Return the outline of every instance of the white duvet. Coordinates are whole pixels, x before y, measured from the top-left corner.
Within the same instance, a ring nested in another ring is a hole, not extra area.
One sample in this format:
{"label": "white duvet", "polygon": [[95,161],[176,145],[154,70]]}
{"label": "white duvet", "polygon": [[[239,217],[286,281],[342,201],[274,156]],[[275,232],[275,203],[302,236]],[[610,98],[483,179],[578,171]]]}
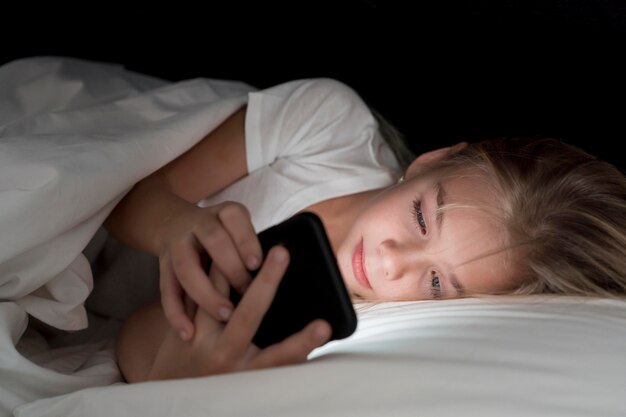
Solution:
{"label": "white duvet", "polygon": [[[61,344],[27,328],[30,316],[62,330],[78,330],[88,325],[84,301],[93,289],[92,271],[83,251],[110,211],[133,183],[184,152],[247,99],[248,84],[203,78],[172,84],[126,71],[122,67],[63,58],[43,57],[20,60],[0,68],[0,415],[37,416],[372,416],[626,416],[626,303],[621,301],[539,297],[380,304],[360,311],[358,331],[348,339],[327,344],[313,353],[311,362],[303,365],[193,379],[129,385],[121,382],[113,356],[112,345],[119,322],[114,317],[90,315],[88,338],[65,338]],[[103,303],[113,306],[119,301],[113,291]]]}

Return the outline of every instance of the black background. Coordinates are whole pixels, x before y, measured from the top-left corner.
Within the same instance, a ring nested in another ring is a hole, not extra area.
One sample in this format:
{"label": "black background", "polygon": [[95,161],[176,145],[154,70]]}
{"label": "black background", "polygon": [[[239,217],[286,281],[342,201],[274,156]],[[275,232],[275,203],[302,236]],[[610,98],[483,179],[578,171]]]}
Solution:
{"label": "black background", "polygon": [[4,8],[0,31],[3,41],[0,64],[21,57],[40,55],[62,55],[124,64],[127,68],[175,81],[189,78],[204,77],[242,80],[261,88],[296,78],[311,77],[333,77],[352,86],[406,135],[416,153],[463,140],[471,141],[498,136],[545,135],[560,137],[612,162],[624,170],[626,160],[619,151],[626,135],[625,102],[626,1],[460,1],[414,2],[355,0],[341,2],[320,1],[237,3],[166,2],[161,5],[83,3],[79,6],[47,5],[17,5]]}

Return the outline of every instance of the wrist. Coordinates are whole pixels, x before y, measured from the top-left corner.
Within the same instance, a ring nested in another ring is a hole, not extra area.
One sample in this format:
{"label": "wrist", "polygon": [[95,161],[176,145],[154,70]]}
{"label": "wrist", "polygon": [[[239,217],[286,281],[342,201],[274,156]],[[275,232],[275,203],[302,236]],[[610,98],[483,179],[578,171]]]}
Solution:
{"label": "wrist", "polygon": [[175,199],[178,201],[171,201],[169,210],[165,211],[160,219],[155,226],[153,233],[153,251],[155,255],[160,256],[167,247],[169,240],[178,235],[178,231],[185,230],[190,230],[193,226],[193,220],[201,209],[193,204],[181,199]]}

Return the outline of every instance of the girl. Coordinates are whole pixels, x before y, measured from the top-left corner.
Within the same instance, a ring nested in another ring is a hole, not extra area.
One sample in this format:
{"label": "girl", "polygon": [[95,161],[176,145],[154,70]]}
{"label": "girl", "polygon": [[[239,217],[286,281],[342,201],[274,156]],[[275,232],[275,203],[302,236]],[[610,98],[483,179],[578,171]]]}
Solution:
{"label": "girl", "polygon": [[[354,300],[375,301],[436,299],[483,295],[548,293],[599,296],[625,295],[626,289],[626,181],[618,169],[573,147],[553,139],[502,139],[472,144],[463,143],[411,158],[391,128],[372,112],[352,89],[332,79],[299,80],[250,94],[247,103],[184,155],[138,183],[109,216],[105,227],[122,242],[159,257],[162,304],[144,308],[128,319],[119,337],[118,360],[128,382],[210,374],[303,362],[311,351],[327,341],[331,330],[326,322],[317,321],[279,344],[260,350],[250,343],[287,265],[289,256],[284,248],[274,247],[264,261],[256,233],[304,209],[318,214],[325,225],[343,277]],[[227,296],[230,285],[245,295],[235,311]],[[206,255],[214,261],[208,273],[201,266]],[[251,283],[249,271],[261,266],[258,278]]]}

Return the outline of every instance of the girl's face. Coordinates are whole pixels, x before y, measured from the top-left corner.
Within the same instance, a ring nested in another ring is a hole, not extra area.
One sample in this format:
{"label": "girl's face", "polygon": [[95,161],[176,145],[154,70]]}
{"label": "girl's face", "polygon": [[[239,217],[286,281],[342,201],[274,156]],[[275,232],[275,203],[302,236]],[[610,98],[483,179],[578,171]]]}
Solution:
{"label": "girl's face", "polygon": [[[348,289],[353,295],[366,300],[390,301],[395,300],[414,300],[440,298],[454,298],[475,293],[491,293],[512,286],[512,276],[506,267],[506,251],[498,251],[503,245],[503,238],[489,217],[474,205],[495,204],[496,200],[485,183],[479,178],[471,176],[452,178],[439,182],[430,176],[418,175],[384,191],[369,202],[357,217],[347,235],[337,250],[338,263]],[[454,208],[437,213],[437,207],[449,203],[466,204],[470,207]]]}

